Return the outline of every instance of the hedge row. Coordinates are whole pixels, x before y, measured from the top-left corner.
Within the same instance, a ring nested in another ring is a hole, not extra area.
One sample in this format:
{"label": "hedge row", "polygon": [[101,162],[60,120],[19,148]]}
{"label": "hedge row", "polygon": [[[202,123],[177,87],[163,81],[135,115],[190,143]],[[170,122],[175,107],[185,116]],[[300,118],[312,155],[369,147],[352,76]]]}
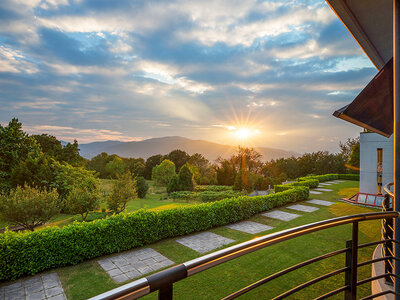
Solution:
{"label": "hedge row", "polygon": [[26,275],[31,275],[52,268],[76,264],[85,260],[130,249],[152,243],[162,239],[183,235],[198,231],[206,230],[216,226],[220,226],[246,219],[255,214],[289,203],[307,199],[309,195],[309,189],[305,187],[295,187],[290,190],[265,196],[258,196],[252,197],[242,196],[209,203],[160,211],[140,210],[136,212],[117,215],[87,223],[74,223],[63,228],[51,227],[33,232],[13,232],[7,231],[0,235],[0,280],[10,280]]}
{"label": "hedge row", "polygon": [[194,191],[196,192],[200,192],[209,191],[216,192],[227,191],[232,190],[232,186],[214,185],[196,185]]}
{"label": "hedge row", "polygon": [[303,177],[298,178],[297,180],[298,182],[313,179],[319,180],[317,181],[321,182],[335,180],[340,179],[349,180],[353,180],[358,181],[359,179],[359,174],[326,174],[324,175],[314,175]]}
{"label": "hedge row", "polygon": [[275,185],[274,189],[276,193],[291,189],[292,188],[295,186],[306,186],[310,188],[314,188],[318,187],[319,181],[316,179],[308,179],[310,180],[305,180],[297,182],[281,185]]}
{"label": "hedge row", "polygon": [[240,196],[240,192],[232,191],[233,190],[218,191],[220,192],[209,191],[205,190],[207,191],[199,192],[191,192],[187,191],[173,192],[168,195],[173,199],[191,200],[195,200],[203,202],[209,202],[221,200],[226,198],[230,198]]}

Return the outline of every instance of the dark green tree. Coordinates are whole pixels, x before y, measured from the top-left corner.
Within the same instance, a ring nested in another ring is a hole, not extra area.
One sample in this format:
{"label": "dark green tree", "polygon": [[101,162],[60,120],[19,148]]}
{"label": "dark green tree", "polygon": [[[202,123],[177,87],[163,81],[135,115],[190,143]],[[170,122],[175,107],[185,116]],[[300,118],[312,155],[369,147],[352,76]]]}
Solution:
{"label": "dark green tree", "polygon": [[184,151],[178,149],[170,152],[166,157],[166,158],[174,163],[176,167],[176,171],[179,172],[180,168],[185,164],[187,163],[190,157],[189,154]]}
{"label": "dark green tree", "polygon": [[179,173],[178,177],[180,178],[178,179],[179,185],[179,189],[182,191],[192,191],[194,190],[194,186],[193,175],[190,169],[187,165],[183,165],[180,170]]}
{"label": "dark green tree", "polygon": [[43,134],[39,135],[33,135],[33,138],[36,140],[40,147],[43,153],[53,157],[57,160],[59,160],[62,156],[63,147],[60,141],[54,136],[46,134]]}
{"label": "dark green tree", "polygon": [[156,155],[154,155],[150,157],[146,160],[144,174],[145,179],[151,180],[152,176],[152,171],[154,167],[158,165],[162,162],[162,157],[164,157],[160,154]]}
{"label": "dark green tree", "polygon": [[170,180],[170,181],[167,187],[167,193],[169,194],[173,192],[179,191],[180,189],[179,181],[179,177],[176,173]]}
{"label": "dark green tree", "polygon": [[162,186],[167,186],[172,176],[176,174],[175,170],[175,164],[169,160],[165,159],[166,160],[163,160],[161,164],[153,168],[152,176],[152,180],[154,180],[155,185]]}
{"label": "dark green tree", "polygon": [[149,187],[144,177],[140,176],[136,178],[136,191],[139,198],[145,198]]}

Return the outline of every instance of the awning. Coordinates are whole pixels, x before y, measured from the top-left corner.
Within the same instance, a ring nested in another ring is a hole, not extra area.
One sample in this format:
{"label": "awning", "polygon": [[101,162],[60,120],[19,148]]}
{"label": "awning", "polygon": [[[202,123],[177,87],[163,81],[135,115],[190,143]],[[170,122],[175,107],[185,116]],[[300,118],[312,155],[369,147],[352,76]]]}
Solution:
{"label": "awning", "polygon": [[392,20],[393,0],[326,0],[331,7],[347,28],[376,67],[380,71],[354,100],[348,105],[334,112],[334,116],[388,137],[393,133],[393,77],[392,60],[393,52],[392,48],[393,36]]}
{"label": "awning", "polygon": [[334,112],[333,115],[337,117],[377,133],[388,137],[393,133],[393,62],[391,59],[351,103],[344,107]]}

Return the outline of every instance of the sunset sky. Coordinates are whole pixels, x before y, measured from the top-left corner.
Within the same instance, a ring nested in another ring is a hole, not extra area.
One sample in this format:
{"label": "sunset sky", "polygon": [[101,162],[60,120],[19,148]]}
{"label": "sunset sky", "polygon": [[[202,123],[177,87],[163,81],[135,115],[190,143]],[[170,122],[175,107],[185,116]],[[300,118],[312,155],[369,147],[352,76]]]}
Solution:
{"label": "sunset sky", "polygon": [[248,145],[271,147],[304,152],[319,150],[338,151],[338,142],[358,135],[360,128],[332,117],[333,111],[349,103],[373,77],[377,71],[339,20],[323,0],[224,1],[40,0],[0,0],[0,123],[4,125],[17,116],[29,133],[49,133],[69,142],[75,138],[81,143],[106,140],[128,141],[175,135],[227,144],[237,144],[244,127],[253,134]]}

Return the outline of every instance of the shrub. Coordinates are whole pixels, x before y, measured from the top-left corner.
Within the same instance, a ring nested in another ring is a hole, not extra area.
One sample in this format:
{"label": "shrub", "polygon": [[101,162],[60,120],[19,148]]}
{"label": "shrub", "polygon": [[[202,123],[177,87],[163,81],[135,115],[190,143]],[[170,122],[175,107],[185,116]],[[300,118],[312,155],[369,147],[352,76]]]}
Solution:
{"label": "shrub", "polygon": [[97,180],[88,180],[78,187],[74,187],[69,193],[66,199],[66,211],[73,214],[80,214],[83,221],[85,221],[90,211],[92,211],[97,208],[99,204],[100,196],[97,185]]}
{"label": "shrub", "polygon": [[205,191],[197,194],[197,198],[202,202],[211,202],[221,200],[227,198],[236,197],[240,195],[240,192],[238,192],[230,190],[231,191],[222,191],[218,192],[210,191]]}
{"label": "shrub", "polygon": [[137,196],[140,198],[145,198],[149,187],[146,181],[143,176],[140,176],[136,178],[136,188]]}
{"label": "shrub", "polygon": [[168,195],[169,195],[174,192],[176,192],[180,190],[179,185],[179,179],[178,175],[175,174],[171,179],[167,187],[167,191]]}
{"label": "shrub", "polygon": [[169,195],[169,197],[173,199],[188,200],[192,200],[196,199],[197,195],[197,193],[188,191],[177,191],[175,192],[171,192]]}
{"label": "shrub", "polygon": [[359,181],[360,177],[360,175],[358,174],[338,174],[339,179],[348,180],[350,180]]}
{"label": "shrub", "polygon": [[107,200],[107,204],[109,209],[117,214],[125,210],[126,205],[127,201],[137,196],[135,186],[135,182],[132,177],[129,171],[121,176],[117,175],[117,180],[113,183],[112,192],[108,195]]}
{"label": "shrub", "polygon": [[314,188],[318,187],[319,181],[316,179],[311,179],[307,180],[296,182],[291,183],[283,185],[275,185],[274,188],[275,192],[279,192],[287,190],[292,188],[295,186],[306,186],[310,188]]}
{"label": "shrub", "polygon": [[205,185],[207,186],[201,185],[197,185],[195,188],[195,190],[196,192],[211,191],[217,192],[224,191],[232,190],[232,186],[216,185]]}
{"label": "shrub", "polygon": [[180,170],[179,173],[179,189],[182,191],[192,191],[194,190],[194,186],[193,175],[188,166],[187,165],[183,165]]}
{"label": "shrub", "polygon": [[45,190],[41,191],[37,189],[27,186],[23,187],[18,187],[10,192],[9,195],[4,195],[0,196],[0,215],[3,220],[19,225],[26,229],[33,231],[35,227],[44,224],[60,211],[58,200],[58,192],[54,189],[49,192]]}
{"label": "shrub", "polygon": [[322,182],[339,179],[339,175],[337,174],[326,174],[324,175],[314,175],[303,177],[298,178],[297,181],[303,181],[313,179],[319,180],[317,181]]}
{"label": "shrub", "polygon": [[152,173],[152,179],[156,185],[161,186],[167,186],[172,177],[176,174],[175,169],[175,164],[171,161],[167,159],[163,160],[161,164],[153,168]]}
{"label": "shrub", "polygon": [[147,210],[141,210],[132,213],[115,215],[104,219],[95,220],[89,223],[74,223],[63,228],[51,227],[33,232],[19,233],[7,231],[0,235],[0,280],[11,280],[28,274],[32,275],[47,269],[74,264],[103,255],[114,253],[149,244],[162,239],[188,234],[193,232],[207,230],[216,226],[220,226],[248,218],[253,215],[285,204],[307,199],[309,193],[307,187],[295,187],[290,190],[265,196],[248,197],[244,196],[208,203],[159,211]]}

